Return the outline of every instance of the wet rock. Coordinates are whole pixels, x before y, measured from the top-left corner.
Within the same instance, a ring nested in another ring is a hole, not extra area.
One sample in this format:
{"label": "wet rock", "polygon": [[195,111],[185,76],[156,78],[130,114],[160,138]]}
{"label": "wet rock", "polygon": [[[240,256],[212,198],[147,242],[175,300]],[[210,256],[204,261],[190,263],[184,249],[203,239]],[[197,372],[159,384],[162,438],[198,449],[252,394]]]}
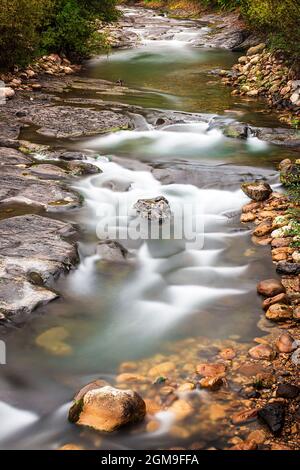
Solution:
{"label": "wet rock", "polygon": [[55,165],[49,164],[40,164],[32,166],[29,170],[28,170],[31,174],[40,178],[41,179],[63,179],[67,177],[67,175],[66,171],[59,167]]}
{"label": "wet rock", "polygon": [[205,377],[209,377],[220,376],[224,375],[226,371],[226,367],[225,364],[218,363],[212,364],[203,363],[197,365],[196,370],[198,374],[203,376]]}
{"label": "wet rock", "polygon": [[33,124],[39,127],[37,132],[50,137],[63,138],[86,136],[102,133],[110,132],[131,127],[132,123],[129,117],[109,110],[96,111],[85,108],[80,108],[63,106],[51,107],[44,106],[42,107],[31,107],[27,116],[23,120],[27,123]]}
{"label": "wet rock", "polygon": [[1,171],[1,167],[5,165],[5,166],[16,165],[27,165],[32,164],[33,160],[30,157],[15,149],[11,148],[0,147],[0,173]]}
{"label": "wet rock", "polygon": [[66,444],[59,448],[58,450],[63,451],[80,451],[85,449],[81,446],[75,444],[69,443],[71,444]]}
{"label": "wet rock", "polygon": [[258,413],[258,409],[252,409],[248,410],[244,410],[233,415],[232,419],[232,423],[236,425],[243,424],[247,422],[254,421],[257,417]]}
{"label": "wet rock", "polygon": [[101,258],[101,260],[111,262],[118,263],[122,263],[126,261],[128,256],[128,252],[119,242],[110,240],[104,240],[106,241],[99,242],[97,246],[97,253]]}
{"label": "wet rock", "polygon": [[285,289],[280,280],[276,279],[266,279],[268,280],[261,281],[257,286],[257,292],[261,295],[265,296],[266,297],[273,297],[279,294],[284,293],[285,293]]}
{"label": "wet rock", "polygon": [[142,218],[154,221],[162,222],[170,219],[171,215],[171,211],[169,203],[166,198],[162,196],[157,197],[152,199],[142,199],[138,200],[134,206],[134,209],[139,213]]}
{"label": "wet rock", "polygon": [[260,344],[256,346],[255,346],[249,350],[249,355],[254,359],[263,359],[272,360],[275,356],[276,354],[272,348],[272,347],[266,344]]}
{"label": "wet rock", "polygon": [[164,362],[153,367],[149,370],[148,375],[152,377],[167,376],[168,374],[176,369],[176,367],[174,363],[170,361],[166,361],[168,362]]}
{"label": "wet rock", "polygon": [[292,399],[298,397],[300,392],[300,388],[297,386],[292,384],[286,383],[278,385],[276,392],[276,396],[279,397],[283,398]]}
{"label": "wet rock", "polygon": [[221,358],[225,360],[231,360],[235,358],[236,356],[236,354],[234,350],[230,348],[227,348],[223,350],[219,354]]}
{"label": "wet rock", "polygon": [[229,450],[234,451],[246,451],[257,450],[257,442],[254,440],[248,440],[244,442],[241,442],[230,448]]}
{"label": "wet rock", "polygon": [[264,182],[252,182],[248,183],[242,183],[241,187],[244,193],[251,199],[255,201],[263,201],[267,199],[271,194],[272,190],[269,184]]}
{"label": "wet rock", "polygon": [[293,318],[293,310],[290,306],[283,304],[275,304],[270,306],[266,313],[266,318],[273,321],[278,322],[289,320]]}
{"label": "wet rock", "polygon": [[258,411],[258,415],[261,420],[267,425],[273,434],[277,434],[280,433],[284,425],[285,419],[285,408],[283,404],[275,402],[268,404],[263,408]]}
{"label": "wet rock", "polygon": [[290,353],[294,350],[295,350],[297,346],[296,346],[294,338],[288,333],[282,333],[278,338],[276,341],[276,346],[279,352],[284,353]]}
{"label": "wet rock", "polygon": [[174,414],[175,416],[176,421],[181,421],[185,419],[189,416],[194,412],[193,408],[186,400],[180,399],[178,400],[177,400],[169,407],[168,411]]}
{"label": "wet rock", "polygon": [[215,391],[221,388],[224,382],[223,378],[218,376],[214,377],[206,377],[200,380],[200,382],[199,382],[201,387],[207,389],[214,391]]}
{"label": "wet rock", "polygon": [[112,432],[127,424],[135,423],[144,419],[146,412],[146,405],[142,398],[135,392],[131,390],[119,390],[110,386],[97,388],[87,391],[81,398],[74,402],[69,412],[69,420],[73,423],[80,425],[87,426],[99,431]]}
{"label": "wet rock", "polygon": [[28,314],[37,307],[57,298],[58,294],[48,289],[29,282],[31,272],[36,272],[41,278],[45,286],[51,286],[53,280],[76,264],[78,260],[77,248],[74,243],[69,242],[64,239],[75,235],[75,229],[69,224],[36,215],[28,215],[9,218],[0,221],[0,262],[1,280],[0,284],[1,294],[0,310],[6,318],[11,317],[15,320]]}
{"label": "wet rock", "polygon": [[272,231],[272,220],[273,219],[269,218],[263,221],[258,225],[257,226],[253,232],[253,235],[257,237],[263,237],[271,233]]}
{"label": "wet rock", "polygon": [[72,354],[72,349],[70,345],[65,341],[70,335],[68,331],[63,327],[54,327],[42,333],[37,337],[35,341],[37,346],[44,349],[49,353],[56,356],[68,356]]}
{"label": "wet rock", "polygon": [[83,176],[95,174],[98,174],[102,172],[100,168],[97,167],[97,166],[90,163],[82,162],[83,163],[72,161],[67,163],[67,168],[68,170],[72,176]]}
{"label": "wet rock", "polygon": [[21,203],[43,208],[50,211],[61,210],[73,207],[79,207],[81,203],[81,199],[79,195],[56,182],[45,181],[41,181],[32,177],[16,175],[5,174],[0,176],[0,202],[5,203]]}
{"label": "wet rock", "polygon": [[247,440],[248,441],[255,441],[258,445],[262,445],[265,442],[266,438],[266,433],[262,430],[256,429],[258,430],[253,431],[248,435]]}
{"label": "wet rock", "polygon": [[282,261],[280,262],[278,262],[277,265],[276,270],[278,274],[289,275],[296,275],[300,274],[300,263],[293,263]]}
{"label": "wet rock", "polygon": [[247,56],[252,56],[261,53],[265,49],[266,45],[265,43],[261,43],[257,45],[249,48],[247,52]]}
{"label": "wet rock", "polygon": [[300,319],[300,305],[296,305],[298,306],[294,307],[293,314],[293,319],[297,321],[299,321]]}
{"label": "wet rock", "polygon": [[263,301],[262,306],[265,311],[269,309],[270,306],[275,304],[278,303],[284,304],[288,304],[288,298],[286,294],[284,292],[273,297],[268,298]]}

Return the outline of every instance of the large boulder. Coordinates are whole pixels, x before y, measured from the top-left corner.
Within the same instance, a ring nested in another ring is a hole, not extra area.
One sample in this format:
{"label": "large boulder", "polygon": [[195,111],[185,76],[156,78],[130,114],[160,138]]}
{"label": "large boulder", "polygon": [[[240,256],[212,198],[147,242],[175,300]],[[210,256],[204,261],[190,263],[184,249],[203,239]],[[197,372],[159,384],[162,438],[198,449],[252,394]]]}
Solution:
{"label": "large boulder", "polygon": [[135,392],[131,390],[120,390],[110,386],[106,386],[98,388],[88,387],[87,390],[77,396],[69,412],[69,420],[73,423],[80,425],[87,426],[99,431],[112,432],[125,425],[143,420],[146,413],[146,405],[142,398]]}
{"label": "large boulder", "polygon": [[261,201],[265,200],[271,195],[272,191],[272,190],[269,184],[262,181],[261,181],[256,182],[242,183],[241,188],[246,195],[251,199],[255,201]]}

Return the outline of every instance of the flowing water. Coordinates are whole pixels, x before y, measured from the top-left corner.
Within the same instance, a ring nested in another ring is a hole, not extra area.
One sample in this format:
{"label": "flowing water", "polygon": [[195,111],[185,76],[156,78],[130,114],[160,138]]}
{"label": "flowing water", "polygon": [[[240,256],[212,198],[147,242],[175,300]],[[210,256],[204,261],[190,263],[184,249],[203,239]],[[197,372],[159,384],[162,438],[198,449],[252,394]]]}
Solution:
{"label": "flowing water", "polygon": [[[82,442],[82,430],[67,423],[68,405],[75,391],[89,381],[99,377],[112,382],[121,361],[134,360],[164,351],[168,342],[200,335],[213,338],[237,337],[243,342],[261,334],[257,327],[259,300],[254,293],[257,280],[272,274],[273,268],[265,249],[251,244],[249,227],[239,224],[239,209],[247,201],[240,189],[239,178],[231,176],[239,169],[247,175],[250,165],[255,175],[267,175],[276,187],[274,165],[288,153],[251,137],[246,141],[225,138],[219,130],[210,129],[209,124],[214,116],[268,126],[279,126],[276,117],[265,110],[263,102],[232,97],[229,89],[223,87],[215,76],[210,74],[211,69],[230,67],[237,59],[236,53],[194,46],[208,29],[192,23],[171,21],[146,12],[129,29],[141,38],[141,43],[137,48],[121,50],[92,59],[82,75],[114,81],[121,79],[132,91],[126,94],[101,95],[101,99],[143,107],[200,114],[205,117],[199,121],[187,113],[179,123],[162,125],[158,128],[148,121],[144,111],[134,117],[140,125],[136,131],[126,130],[65,144],[91,152],[90,161],[101,168],[103,173],[75,181],[74,186],[84,197],[84,208],[64,215],[64,219],[80,224],[82,231],[79,247],[81,260],[80,266],[57,286],[64,293],[64,298],[40,310],[31,321],[8,338],[7,366],[1,366],[0,441],[1,448],[57,448],[65,442]],[[185,205],[197,208],[193,218],[201,222],[197,226],[200,246],[185,239],[155,240],[121,240],[133,256],[130,264],[118,266],[103,264],[96,250],[99,208],[110,207],[109,227],[126,226],[128,218],[114,213],[114,207],[131,208],[139,198],[154,197],[165,195],[172,208]],[[162,426],[154,433],[122,431],[93,442],[92,447],[108,449],[155,448],[179,445],[178,439],[169,434],[171,416],[161,413],[158,418]],[[59,355],[39,347],[35,340],[42,333],[54,327],[63,327],[67,332],[68,354]],[[157,171],[174,169],[188,176],[171,184],[160,182],[149,170],[148,164],[154,165]],[[100,96],[92,90],[84,89],[77,96],[96,99]],[[227,180],[228,163],[237,165]],[[157,40],[157,28],[164,25],[164,34]],[[202,175],[200,184],[193,184],[196,174]],[[31,140],[41,140],[32,129]],[[137,14],[133,9],[124,11],[128,16]]]}

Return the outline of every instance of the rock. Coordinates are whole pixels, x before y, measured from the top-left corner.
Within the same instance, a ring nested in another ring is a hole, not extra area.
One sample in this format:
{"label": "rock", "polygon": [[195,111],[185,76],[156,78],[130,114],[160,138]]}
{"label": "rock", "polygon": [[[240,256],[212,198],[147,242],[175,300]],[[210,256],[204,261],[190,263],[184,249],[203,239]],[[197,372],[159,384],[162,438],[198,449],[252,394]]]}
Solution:
{"label": "rock", "polygon": [[254,440],[250,440],[246,439],[248,440],[244,442],[241,442],[230,448],[229,450],[234,451],[247,451],[256,450],[257,448],[257,442]]}
{"label": "rock", "polygon": [[282,384],[279,384],[276,391],[276,396],[279,397],[283,398],[292,399],[298,397],[300,392],[300,388],[297,386],[292,384],[286,383]]}
{"label": "rock", "polygon": [[67,177],[67,175],[66,171],[59,167],[55,165],[51,164],[39,164],[32,166],[29,170],[30,173],[40,178],[41,179],[63,179]]}
{"label": "rock", "polygon": [[272,220],[273,219],[269,218],[263,221],[258,225],[257,226],[253,232],[253,235],[257,237],[263,237],[271,233],[272,231]]}
{"label": "rock", "polygon": [[68,170],[72,176],[83,176],[87,175],[98,174],[102,172],[97,166],[90,163],[70,161],[69,163],[68,161],[67,168]]}
{"label": "rock", "polygon": [[84,448],[75,444],[69,443],[71,444],[66,444],[58,449],[61,451],[79,451],[84,450]]}
{"label": "rock", "polygon": [[152,377],[167,376],[168,374],[176,369],[176,367],[174,363],[170,361],[168,361],[157,365],[153,367],[149,370],[148,375]]}
{"label": "rock", "polygon": [[261,295],[265,296],[266,297],[273,297],[279,294],[284,293],[285,293],[285,289],[280,280],[276,279],[266,279],[268,280],[261,281],[257,286],[257,292]]}
{"label": "rock", "polygon": [[10,87],[0,87],[0,105],[2,100],[10,99],[15,96],[15,91]]}
{"label": "rock", "polygon": [[288,304],[288,298],[286,294],[284,292],[273,297],[268,298],[263,301],[262,306],[265,311],[269,309],[270,306],[275,304],[278,303],[284,304]]}
{"label": "rock", "polygon": [[32,106],[29,110],[27,115],[22,121],[39,126],[38,133],[46,136],[60,138],[67,138],[93,135],[106,132],[110,132],[131,127],[132,125],[130,118],[120,113],[108,110],[97,111],[85,108],[62,106]]}
{"label": "rock", "polygon": [[146,405],[142,398],[135,392],[131,390],[119,390],[110,386],[97,388],[87,391],[81,398],[74,402],[69,412],[69,418],[70,422],[80,425],[87,426],[99,431],[112,432],[127,424],[135,423],[144,419],[146,412]]}
{"label": "rock", "polygon": [[[5,219],[0,222],[0,275],[1,279],[0,288],[0,310],[6,318],[11,317],[15,320],[17,316],[24,317],[37,307],[57,298],[58,294],[44,287],[48,285],[62,273],[68,270],[78,262],[77,248],[74,243],[69,242],[64,239],[73,236],[76,232],[70,224],[36,215],[27,215]],[[40,287],[29,282],[31,273],[37,273],[45,286]]]}
{"label": "rock", "polygon": [[19,165],[29,165],[33,163],[33,159],[28,156],[17,150],[12,148],[0,147],[0,170],[2,166]]}
{"label": "rock", "polygon": [[234,350],[230,348],[225,348],[227,349],[222,350],[219,354],[222,359],[227,360],[231,360],[235,358],[236,356],[236,354]]}
{"label": "rock", "polygon": [[200,382],[199,382],[201,387],[207,389],[214,391],[218,390],[223,385],[224,381],[222,377],[216,376],[214,377],[205,377],[200,380]]}
{"label": "rock", "polygon": [[51,354],[57,356],[68,356],[72,354],[72,348],[65,341],[69,336],[69,332],[63,327],[54,327],[44,332],[37,337],[35,341],[38,346],[44,349]]}
{"label": "rock", "polygon": [[292,254],[292,259],[294,263],[299,263],[300,265],[300,252],[298,251],[294,251]]}
{"label": "rock", "polygon": [[299,321],[300,319],[300,305],[296,305],[298,306],[294,307],[293,314],[293,319],[297,321]]}
{"label": "rock", "polygon": [[0,176],[0,202],[5,203],[20,203],[42,208],[52,211],[63,210],[69,208],[79,207],[81,204],[81,199],[79,195],[65,187],[55,181],[43,181],[30,177],[24,175],[19,172],[17,175],[9,174],[4,174]]}
{"label": "rock", "polygon": [[266,44],[265,43],[261,43],[257,45],[249,48],[247,52],[247,56],[252,56],[260,53],[263,52],[266,46]]}
{"label": "rock", "polygon": [[280,433],[284,425],[285,419],[285,406],[281,403],[273,402],[275,403],[270,403],[258,411],[258,415],[261,420],[266,423],[269,428],[274,435]]}
{"label": "rock", "polygon": [[240,218],[240,221],[243,223],[251,222],[255,220],[257,216],[255,213],[249,212],[247,213],[243,213]]}
{"label": "rock", "polygon": [[189,416],[194,412],[193,408],[186,400],[180,399],[178,400],[177,400],[169,407],[168,411],[174,414],[175,416],[176,421],[181,421],[185,419]]}
{"label": "rock", "polygon": [[246,195],[251,199],[255,201],[263,201],[267,199],[271,194],[272,190],[269,184],[261,181],[257,181],[259,182],[242,183],[241,188]]}
{"label": "rock", "polygon": [[296,345],[294,338],[288,333],[282,333],[278,338],[275,343],[277,348],[280,353],[290,353],[295,350],[297,346]]}
{"label": "rock", "polygon": [[177,390],[179,393],[182,392],[187,392],[191,391],[195,389],[195,384],[191,382],[187,382],[179,386]]}
{"label": "rock", "polygon": [[170,219],[171,215],[171,211],[169,203],[165,197],[161,196],[151,199],[142,199],[138,200],[134,206],[134,209],[140,214],[142,218],[154,221],[162,222]]}
{"label": "rock", "polygon": [[276,270],[278,274],[289,275],[299,275],[300,273],[300,263],[292,263],[284,261],[281,261],[277,263],[277,265]]}
{"label": "rock", "polygon": [[99,242],[97,246],[97,253],[101,258],[101,260],[111,262],[118,263],[122,263],[126,262],[128,256],[128,252],[119,242],[110,240],[104,240],[106,241]]}
{"label": "rock", "polygon": [[256,419],[258,414],[258,409],[252,409],[248,410],[244,410],[233,415],[232,418],[232,423],[236,425],[243,424],[247,422],[252,421]]}
{"label": "rock", "polygon": [[269,345],[265,344],[260,344],[256,346],[255,346],[249,350],[249,355],[254,359],[263,359],[272,360],[276,355],[276,354],[273,349]]}
{"label": "rock", "polygon": [[283,304],[275,304],[270,306],[266,313],[266,318],[273,321],[278,322],[289,320],[293,318],[293,310],[290,306]]}
{"label": "rock", "polygon": [[261,445],[265,442],[266,438],[266,433],[262,430],[256,429],[258,430],[253,431],[249,434],[247,438],[247,442],[251,441],[255,441],[257,445]]}
{"label": "rock", "polygon": [[292,237],[287,237],[283,238],[277,238],[273,239],[271,244],[272,248],[289,247],[292,241]]}
{"label": "rock", "polygon": [[207,377],[221,376],[225,375],[226,370],[226,366],[224,364],[218,363],[213,364],[201,363],[203,364],[199,364],[196,368],[197,373],[202,376]]}

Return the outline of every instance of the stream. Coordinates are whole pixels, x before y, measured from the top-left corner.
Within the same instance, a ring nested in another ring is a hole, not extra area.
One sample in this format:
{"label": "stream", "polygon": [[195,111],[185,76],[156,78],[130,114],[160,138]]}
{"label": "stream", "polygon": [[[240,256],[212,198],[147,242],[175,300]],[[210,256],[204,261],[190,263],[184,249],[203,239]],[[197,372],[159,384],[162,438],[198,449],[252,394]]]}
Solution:
{"label": "stream", "polygon": [[[244,176],[265,177],[274,187],[279,186],[275,170],[277,163],[291,151],[268,144],[250,136],[245,140],[226,138],[221,131],[209,126],[215,117],[269,127],[280,127],[277,116],[268,111],[262,101],[232,96],[230,88],[223,86],[212,70],[232,67],[240,54],[224,50],[198,46],[199,40],[210,29],[191,21],[169,20],[148,10],[124,9],[125,18],[133,18],[129,32],[139,38],[139,44],[133,48],[114,50],[110,54],[97,57],[88,62],[81,77],[113,81],[122,80],[130,92],[99,93],[87,88],[68,93],[67,99],[103,100],[113,108],[115,102],[136,107],[133,116],[136,130],[123,129],[104,135],[66,141],[65,147],[89,153],[89,161],[100,168],[102,173],[73,181],[73,187],[84,196],[84,208],[62,214],[62,219],[79,225],[81,229],[79,244],[80,262],[78,268],[59,280],[56,287],[64,298],[39,309],[30,322],[14,332],[7,340],[7,366],[1,368],[0,447],[4,449],[56,449],[65,443],[75,442],[94,449],[155,449],[182,445],[180,438],[170,432],[172,417],[166,412],[159,412],[160,428],[154,432],[148,432],[140,426],[108,435],[99,435],[68,423],[67,414],[74,392],[96,377],[113,383],[121,362],[138,360],[165,352],[170,345],[187,338],[203,336],[212,340],[230,338],[245,342],[263,334],[257,325],[261,303],[255,292],[258,279],[271,278],[274,271],[268,248],[251,244],[250,226],[239,223],[240,209],[248,200],[239,187]],[[104,235],[99,209],[109,208],[108,228],[125,227],[129,220],[126,214],[138,199],[152,198],[164,195],[174,212],[176,207],[193,207],[197,242],[181,238],[146,240],[120,236],[119,240],[130,253],[129,263],[117,265],[101,262],[101,254],[97,254],[97,244]],[[41,348],[35,341],[41,334],[55,328],[62,328],[67,334],[57,349]],[[148,117],[153,109],[180,116],[175,123],[162,120],[158,126]],[[25,130],[31,141],[42,143],[44,139],[33,128]],[[193,440],[206,440],[200,431]],[[217,446],[220,439],[216,436],[209,439]]]}

